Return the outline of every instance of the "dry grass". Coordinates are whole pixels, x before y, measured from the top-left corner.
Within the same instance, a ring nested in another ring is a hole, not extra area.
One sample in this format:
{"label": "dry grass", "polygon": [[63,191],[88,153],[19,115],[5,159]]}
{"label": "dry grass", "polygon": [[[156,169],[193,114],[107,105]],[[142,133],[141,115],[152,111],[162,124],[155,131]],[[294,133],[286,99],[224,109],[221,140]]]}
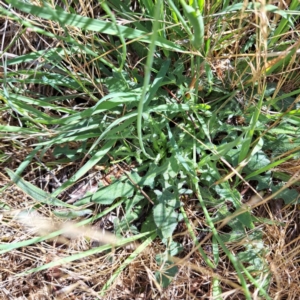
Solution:
{"label": "dry grass", "polygon": [[[0,261],[1,275],[1,299],[57,299],[96,299],[100,290],[113,273],[132,252],[138,245],[133,245],[117,249],[112,252],[95,254],[67,264],[24,276],[18,276],[22,272],[89,249],[94,245],[77,229],[73,229],[73,238],[67,235],[59,237],[33,245],[14,250],[1,255]],[[192,246],[192,241],[186,231],[184,224],[178,226],[176,240],[181,241],[184,246],[184,251],[176,261],[179,271],[170,286],[166,289],[162,289],[153,276],[153,270],[159,270],[155,257],[157,253],[164,252],[164,246],[157,239],[123,271],[102,299],[212,299],[212,277],[220,278],[224,299],[245,299],[239,287],[235,271],[230,264],[226,256],[222,255],[217,269],[212,272],[206,267],[202,257]],[[256,211],[257,216],[266,217],[267,215],[277,222],[272,225],[265,225],[262,229],[264,233],[264,243],[267,248],[266,258],[272,272],[271,276],[270,295],[273,299],[297,299],[299,292],[300,278],[299,274],[300,262],[300,213],[299,208],[292,206],[274,208],[267,206]],[[26,225],[16,218],[11,218],[11,213],[2,215],[1,224],[1,242],[12,243],[22,241],[43,233],[43,217],[55,227],[45,226],[48,230],[52,231],[64,225],[60,220],[54,220],[50,212],[41,207],[40,214],[30,216],[31,226]],[[23,194],[12,186],[6,189],[2,195],[8,205],[17,209],[30,208],[35,204]],[[243,244],[232,243],[227,245],[231,252],[238,253],[243,248]],[[203,219],[195,216],[195,208],[191,207],[190,220],[195,223],[203,224]],[[99,220],[95,220],[95,225],[88,230],[93,230],[95,234],[102,236],[103,229],[99,227]],[[211,242],[207,241],[204,248],[208,256],[212,256]],[[278,226],[278,222],[283,225]]]}

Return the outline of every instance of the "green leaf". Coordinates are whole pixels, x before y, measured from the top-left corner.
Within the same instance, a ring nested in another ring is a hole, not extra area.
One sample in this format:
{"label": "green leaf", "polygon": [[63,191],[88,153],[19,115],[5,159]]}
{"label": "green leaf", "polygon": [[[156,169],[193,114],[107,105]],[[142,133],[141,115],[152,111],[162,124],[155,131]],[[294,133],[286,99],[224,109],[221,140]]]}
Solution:
{"label": "green leaf", "polygon": [[168,287],[171,282],[175,276],[178,272],[178,268],[172,261],[168,260],[165,259],[166,254],[158,254],[160,255],[156,255],[156,260],[158,264],[162,266],[159,270],[155,272],[155,277],[158,283],[164,288]]}
{"label": "green leaf", "polygon": [[177,273],[178,273],[178,267],[176,266],[170,267],[169,265],[165,265],[165,267],[163,270],[155,272],[155,277],[160,286],[161,286],[164,288],[168,287]]}
{"label": "green leaf", "polygon": [[80,153],[84,153],[84,148],[83,150],[84,145],[79,145],[81,146],[77,149],[70,149],[70,148],[67,143],[66,145],[65,145],[61,147],[58,146],[54,148],[53,155],[57,158],[63,155],[64,156],[65,156],[72,161],[75,161],[78,157]]}
{"label": "green leaf", "polygon": [[94,214],[93,213],[93,211],[89,209],[86,209],[82,210],[76,210],[78,211],[73,210],[57,211],[53,211],[54,215],[55,215],[60,218],[69,219],[78,218],[76,217],[81,217]]}
{"label": "green leaf", "polygon": [[215,190],[217,194],[223,201],[231,201],[234,205],[235,208],[237,208],[240,206],[241,202],[241,196],[239,192],[235,189],[231,188],[228,182],[226,182],[221,185],[223,186],[217,185],[215,188]]}
{"label": "green leaf", "polygon": [[246,246],[246,250],[242,252],[238,253],[238,258],[244,263],[249,264],[248,270],[251,271],[261,271],[266,267],[266,263],[262,259],[265,246],[264,247],[263,241],[259,240],[257,241],[253,240],[248,244],[244,246]]}
{"label": "green leaf", "polygon": [[[251,180],[256,180],[258,183],[256,187],[256,190],[259,191],[266,189],[268,189],[270,187],[270,183],[272,179],[271,176],[271,172],[267,172],[267,173],[263,175],[251,176]],[[246,180],[248,179],[246,178],[245,178]]]}
{"label": "green leaf", "polygon": [[245,237],[245,233],[242,228],[234,230],[232,232],[228,233],[220,234],[220,238],[223,239],[221,240],[227,243],[235,242],[239,242]]}
{"label": "green leaf", "polygon": [[245,212],[245,213],[238,215],[237,218],[243,226],[248,228],[251,229],[255,228],[255,226],[254,226],[251,214],[249,212]]}
{"label": "green leaf", "polygon": [[245,168],[245,172],[247,173],[253,171],[261,169],[265,167],[270,164],[270,161],[266,155],[263,151],[259,151],[253,155]]}
{"label": "green leaf", "polygon": [[181,243],[173,241],[172,240],[169,244],[168,242],[168,255],[171,256],[175,256],[181,253],[184,249]]}
{"label": "green leaf", "polygon": [[93,195],[91,201],[94,202],[103,204],[108,205],[114,202],[115,199],[122,197],[128,198],[133,196],[134,190],[134,186],[128,183],[129,182],[123,182],[117,181],[112,184],[106,187],[101,189]]}
{"label": "green leaf", "polygon": [[157,235],[157,227],[155,223],[153,214],[151,213],[142,224],[141,233],[154,232],[151,235],[152,238],[154,239]]}
{"label": "green leaf", "polygon": [[125,74],[118,72],[113,72],[113,76],[105,79],[104,82],[106,85],[110,93],[124,91],[129,91],[130,89],[128,82],[125,79],[126,74]]}
{"label": "green leaf", "polygon": [[150,186],[150,188],[154,188],[155,186],[155,181],[158,176],[162,174],[167,170],[169,163],[166,163],[161,166],[160,166],[155,165],[157,164],[151,163],[148,171],[145,176],[144,175],[140,183],[139,184],[143,186]]}
{"label": "green leaf", "polygon": [[181,165],[185,171],[191,175],[195,175],[194,179],[196,177],[195,173],[195,169],[193,164],[191,160],[183,156],[180,150],[178,145],[175,140],[169,125],[167,122],[167,127],[169,139],[172,147],[173,152],[175,155],[178,161]]}
{"label": "green leaf", "polygon": [[162,237],[167,238],[171,237],[178,223],[178,213],[171,207],[169,207],[162,203],[157,204],[153,209],[153,218],[156,225]]}
{"label": "green leaf", "polygon": [[[274,199],[283,199],[285,203],[285,204],[289,204],[293,203],[294,204],[300,203],[299,196],[299,192],[295,189],[291,189],[287,188],[277,195]],[[272,184],[271,187],[272,193],[274,193],[284,186],[284,183],[281,183],[277,185],[276,186]]]}
{"label": "green leaf", "polygon": [[158,202],[173,208],[174,209],[180,207],[180,203],[178,199],[176,199],[176,197],[174,193],[172,193],[168,190],[164,190],[163,192],[157,190],[155,191],[158,196],[157,195]]}

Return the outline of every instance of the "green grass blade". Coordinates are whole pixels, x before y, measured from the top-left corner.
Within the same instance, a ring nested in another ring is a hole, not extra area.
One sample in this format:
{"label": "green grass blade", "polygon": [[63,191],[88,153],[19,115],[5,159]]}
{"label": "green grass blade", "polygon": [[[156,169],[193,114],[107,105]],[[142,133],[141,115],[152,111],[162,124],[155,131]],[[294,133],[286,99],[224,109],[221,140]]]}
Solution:
{"label": "green grass blade", "polygon": [[150,236],[150,237],[145,240],[138,248],[129,255],[126,259],[111,276],[110,278],[105,284],[99,293],[101,297],[103,297],[106,291],[110,288],[113,283],[124,269],[133,261],[152,243],[155,238]]}
{"label": "green grass blade", "polygon": [[266,172],[272,169],[288,160],[293,158],[294,156],[294,154],[291,155],[279,160],[277,160],[266,166],[247,175],[244,179],[247,180],[264,172]]}
{"label": "green grass blade", "polygon": [[191,178],[194,182],[194,187],[199,201],[202,208],[208,224],[214,236],[230,260],[234,267],[237,273],[237,275],[239,279],[244,290],[244,296],[245,296],[247,300],[251,300],[252,298],[245,279],[241,271],[241,267],[239,262],[235,256],[229,251],[224,243],[221,238],[220,238],[216,229],[209,214],[202,197],[200,193],[200,191],[197,178]]}
{"label": "green grass blade", "polygon": [[[54,238],[64,233],[64,230],[58,230],[47,235],[39,237],[35,237],[31,239],[19,242],[3,244],[0,245],[0,255],[8,252],[12,250],[24,247]],[[121,205],[124,201],[125,200],[121,200],[111,205],[100,213],[88,219],[79,222],[75,224],[74,223],[74,227],[78,227],[82,226],[87,225],[100,218],[101,218]]]}
{"label": "green grass blade", "polygon": [[137,122],[137,130],[138,134],[139,144],[145,156],[150,159],[154,159],[147,153],[144,147],[142,135],[142,122],[143,108],[146,100],[146,96],[150,82],[151,70],[153,62],[155,49],[156,45],[156,41],[158,37],[159,19],[160,11],[162,3],[162,1],[158,0],[155,6],[154,20],[153,25],[153,29],[152,27],[153,32],[151,37],[151,41],[147,57],[147,62],[146,60],[143,88],[141,96],[138,107]]}
{"label": "green grass blade", "polygon": [[14,183],[25,193],[36,201],[42,203],[54,206],[60,206],[65,207],[74,208],[74,206],[68,204],[56,198],[50,194],[42,190],[30,183],[25,181],[19,176],[12,171],[8,169],[6,169],[6,171],[9,176]]}
{"label": "green grass blade", "polygon": [[122,32],[117,24],[117,22],[115,16],[109,7],[106,2],[103,2],[99,1],[101,6],[110,17],[112,21],[112,23],[118,32],[118,35],[120,39],[122,46],[121,64],[119,68],[120,73],[121,72],[123,68],[126,61],[126,57],[127,51],[126,43]]}
{"label": "green grass blade", "polygon": [[167,0],[168,3],[172,9],[174,13],[178,18],[180,22],[181,26],[182,25],[189,36],[192,36],[192,33],[190,28],[185,19],[182,15],[180,11],[176,5],[175,5],[174,1],[170,0]]}
{"label": "green grass blade", "polygon": [[[274,35],[272,39],[270,41],[268,47],[273,47],[285,32],[287,32],[290,28],[292,21],[290,17],[290,16],[286,17],[283,17],[278,25],[277,25],[273,35]],[[295,10],[299,5],[299,1],[297,0],[292,0],[289,5],[289,10]],[[287,13],[288,15],[288,12]]]}
{"label": "green grass blade", "polygon": [[252,140],[255,130],[257,123],[261,111],[262,103],[263,105],[264,91],[261,95],[259,100],[256,106],[250,122],[249,128],[246,133],[245,136],[244,140],[242,144],[241,150],[239,156],[238,163],[242,162],[247,156],[249,153],[249,151]]}
{"label": "green grass blade", "polygon": [[101,147],[101,150],[97,151],[87,162],[82,168],[80,168],[72,178],[68,180],[52,193],[52,196],[55,197],[60,194],[63,190],[75,183],[86,173],[95,165],[96,165],[99,160],[103,158],[111,148],[114,145],[115,141],[111,140]]}
{"label": "green grass blade", "polygon": [[105,21],[93,19],[85,17],[79,15],[71,14],[61,10],[57,10],[49,7],[40,7],[29,4],[15,0],[9,0],[8,2],[14,7],[18,9],[23,12],[34,15],[38,17],[60,23],[62,27],[69,26],[73,26],[79,28],[83,30],[89,30],[105,34],[117,36],[121,34],[124,38],[129,39],[137,39],[140,41],[147,43],[153,43],[152,39],[157,46],[173,51],[182,51],[182,49],[177,45],[161,37],[158,37],[156,32],[153,29],[153,34],[157,36],[154,40],[148,32],[147,32],[120,25],[116,25]]}
{"label": "green grass blade", "polygon": [[16,133],[22,135],[27,135],[31,134],[32,135],[37,134],[41,135],[39,131],[35,129],[31,129],[14,126],[6,125],[0,125],[0,132],[7,133]]}
{"label": "green grass blade", "polygon": [[196,236],[195,235],[193,227],[191,225],[190,220],[189,220],[185,211],[183,207],[180,207],[180,210],[182,214],[186,225],[189,233],[198,250],[205,262],[210,268],[215,269],[216,266],[214,264],[208,257],[199,243]]}
{"label": "green grass blade", "polygon": [[31,269],[22,273],[18,274],[18,276],[22,276],[37,272],[43,270],[55,267],[55,266],[64,265],[70,262],[84,258],[94,254],[100,253],[107,250],[114,248],[123,246],[130,243],[138,240],[149,235],[149,232],[145,233],[144,233],[133,236],[134,237],[125,238],[118,240],[115,245],[108,244],[85,251],[76,254],[71,256],[54,261],[41,266],[36,268]]}

